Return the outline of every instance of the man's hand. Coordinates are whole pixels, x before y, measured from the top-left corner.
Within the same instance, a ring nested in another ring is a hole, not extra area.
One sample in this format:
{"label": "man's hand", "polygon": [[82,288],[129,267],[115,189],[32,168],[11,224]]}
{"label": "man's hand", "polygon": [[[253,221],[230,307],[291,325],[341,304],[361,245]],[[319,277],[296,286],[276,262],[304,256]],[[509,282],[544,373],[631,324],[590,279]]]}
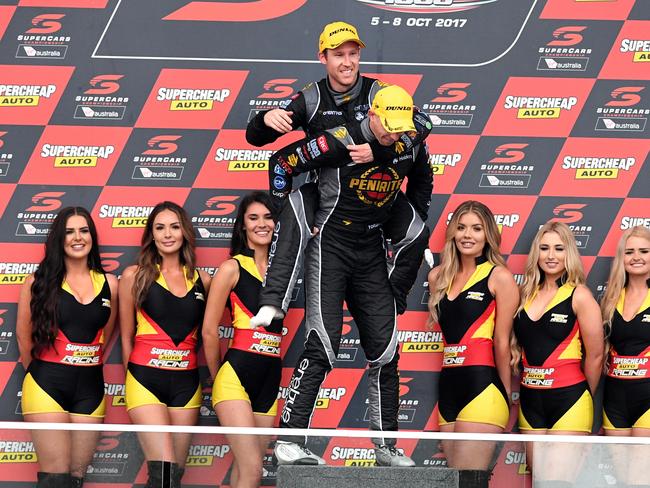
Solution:
{"label": "man's hand", "polygon": [[275,130],[281,133],[286,133],[292,131],[292,122],[291,115],[293,115],[293,112],[288,111],[281,109],[273,109],[265,113],[263,120],[266,126]]}
{"label": "man's hand", "polygon": [[370,144],[366,143],[364,144],[356,145],[352,144],[347,146],[347,148],[350,152],[350,156],[353,162],[358,163],[368,163],[374,160]]}

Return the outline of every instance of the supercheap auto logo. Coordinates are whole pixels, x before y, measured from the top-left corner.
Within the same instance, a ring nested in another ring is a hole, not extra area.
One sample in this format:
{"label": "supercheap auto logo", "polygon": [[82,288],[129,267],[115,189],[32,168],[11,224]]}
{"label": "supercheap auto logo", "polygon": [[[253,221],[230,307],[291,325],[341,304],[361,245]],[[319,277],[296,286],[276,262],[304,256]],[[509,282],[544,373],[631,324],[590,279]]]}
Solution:
{"label": "supercheap auto logo", "polygon": [[263,83],[263,91],[254,98],[249,100],[249,105],[250,109],[248,119],[249,121],[262,110],[266,110],[278,108],[285,108],[296,94],[294,86],[298,79],[294,78],[274,78]]}
{"label": "supercheap auto logo", "polygon": [[572,173],[575,179],[617,179],[619,176],[619,171],[629,171],[636,163],[635,157],[601,157],[594,155],[579,156],[568,154],[562,159],[562,169],[567,170]]}
{"label": "supercheap auto logo", "polygon": [[646,39],[633,39],[625,38],[620,41],[619,52],[624,54],[628,53],[632,54],[632,61],[635,63],[639,63],[650,62],[650,40]]}
{"label": "supercheap auto logo", "polygon": [[434,127],[457,128],[467,128],[471,127],[474,114],[477,108],[475,104],[467,103],[463,103],[468,96],[468,91],[472,83],[464,82],[448,82],[442,84],[437,88],[435,96],[427,103],[423,104],[422,108],[429,116]]}
{"label": "supercheap auto logo", "polygon": [[462,159],[462,153],[429,153],[429,159],[428,161],[434,175],[440,175],[444,174],[445,168],[448,167],[455,167]]}
{"label": "supercheap auto logo", "polygon": [[596,131],[633,132],[643,132],[646,128],[650,111],[647,102],[643,103],[648,96],[645,86],[631,85],[617,85],[609,94],[609,98],[605,103],[600,105],[596,109],[597,118],[595,128]]}
{"label": "supercheap auto logo", "polygon": [[154,207],[152,206],[139,206],[117,205],[104,204],[100,206],[98,216],[101,219],[110,219],[111,227],[116,228],[144,228],[146,224],[149,215]]}
{"label": "supercheap auto logo", "polygon": [[632,80],[650,80],[650,72],[648,68],[650,61],[650,37],[648,33],[648,20],[628,20],[623,24],[601,71],[598,75],[599,79]]}
{"label": "supercheap auto logo", "polygon": [[105,383],[105,394],[111,398],[111,405],[115,407],[126,407],[125,394],[125,384]]}
{"label": "supercheap auto logo", "polygon": [[63,27],[63,20],[66,14],[56,13],[44,13],[36,16],[31,19],[31,27],[27,29],[24,33],[17,36],[18,45],[15,58],[65,59],[71,38],[72,37],[60,33]]}
{"label": "supercheap auto logo", "polygon": [[[504,228],[514,228],[517,223],[521,221],[521,214],[517,213],[494,213],[494,219],[500,232],[503,234]],[[450,221],[453,216],[453,212],[449,212],[447,216],[447,225]]]}
{"label": "supercheap auto logo", "polygon": [[404,13],[422,14],[439,13],[450,13],[471,10],[499,0],[356,0],[363,4],[383,10]]}
{"label": "supercheap auto logo", "polygon": [[[328,387],[321,387],[317,396],[315,409],[327,409],[333,406],[332,402],[339,402],[343,400],[348,393],[347,388],[343,387],[330,388]],[[291,388],[283,386],[279,388],[278,398],[281,399],[286,400],[291,392]]]}
{"label": "supercheap auto logo", "polygon": [[212,466],[215,460],[223,459],[232,450],[228,444],[218,445],[200,445],[191,445],[186,460],[186,466],[191,467],[208,467]]}
{"label": "supercheap auto logo", "polygon": [[554,119],[559,118],[562,110],[570,111],[575,107],[578,102],[577,97],[527,97],[507,95],[504,102],[503,108],[507,110],[516,110],[516,118],[521,119]]}
{"label": "supercheap auto logo", "polygon": [[162,87],[158,89],[156,100],[159,101],[169,102],[168,110],[173,111],[201,111],[212,110],[215,102],[222,103],[232,94],[228,88],[220,89],[201,89],[179,88],[172,88]]}
{"label": "supercheap auto logo", "polygon": [[270,150],[233,148],[217,147],[214,156],[214,161],[218,163],[227,162],[228,172],[255,171],[268,171],[268,161],[274,151]]}
{"label": "supercheap auto logo", "polygon": [[82,94],[75,97],[76,106],[74,114],[74,119],[83,119],[88,120],[93,119],[116,120],[122,120],[124,116],[129,100],[129,96],[120,96],[116,94],[121,88],[120,80],[125,76],[121,74],[103,74],[95,76],[88,81],[88,87]]}
{"label": "supercheap auto logo", "polygon": [[344,466],[367,467],[371,467],[376,465],[376,458],[374,448],[347,447],[345,446],[333,446],[330,456],[330,461],[342,463]]}
{"label": "supercheap auto logo", "polygon": [[537,66],[537,71],[586,71],[592,52],[592,48],[581,46],[584,39],[583,33],[588,27],[583,25],[569,25],[556,28],[552,33],[552,39],[544,46],[538,47],[538,54],[540,55]]}
{"label": "supercheap auto logo", "polygon": [[525,452],[519,451],[509,450],[506,454],[504,460],[505,465],[517,465],[517,474],[521,475],[525,475],[531,473],[527,469],[527,465],[526,456]]}
{"label": "supercheap auto logo", "polygon": [[29,441],[0,440],[0,463],[36,463],[38,460],[33,443]]}
{"label": "supercheap auto logo", "polygon": [[54,95],[57,90],[57,86],[53,84],[41,85],[17,84],[0,84],[0,107],[33,107],[38,106],[41,102],[41,98],[49,99]]}
{"label": "supercheap auto logo", "polygon": [[37,270],[39,263],[21,262],[0,262],[0,285],[19,285],[24,283],[28,275],[29,275]]}
{"label": "supercheap auto logo", "polygon": [[398,341],[401,345],[401,353],[420,353],[424,352],[441,353],[443,349],[443,342],[442,333],[438,331],[425,331],[403,330],[398,330]]}
{"label": "supercheap auto logo", "polygon": [[58,168],[79,167],[95,167],[100,159],[107,160],[115,151],[115,146],[110,145],[102,146],[61,145],[51,144],[43,144],[40,153],[41,158],[50,159],[53,161],[53,165]]}

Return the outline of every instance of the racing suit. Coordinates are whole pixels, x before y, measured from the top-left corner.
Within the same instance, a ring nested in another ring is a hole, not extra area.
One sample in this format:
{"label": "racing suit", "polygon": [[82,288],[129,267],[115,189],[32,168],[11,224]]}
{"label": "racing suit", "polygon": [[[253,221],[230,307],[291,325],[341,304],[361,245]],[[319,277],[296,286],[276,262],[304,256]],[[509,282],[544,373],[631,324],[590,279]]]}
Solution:
{"label": "racing suit", "polygon": [[[408,180],[406,196],[400,191],[393,205],[391,216],[383,225],[384,236],[392,242],[393,254],[388,263],[389,276],[398,314],[404,313],[407,296],[417,276],[423,253],[428,243],[429,230],[425,224],[429,206],[415,205],[414,195],[429,191],[426,201],[430,201],[431,185],[424,180]],[[308,137],[319,132],[351,122],[365,119],[376,92],[386,85],[382,82],[359,75],[356,83],[348,92],[338,93],[331,88],[326,78],[316,83],[309,83],[290,103],[285,109],[292,112],[292,125],[294,129],[302,126]],[[296,229],[313,229],[315,211],[318,207],[318,191],[313,183],[301,185],[292,205],[294,222],[289,225],[289,217],[285,216],[283,232],[277,226],[274,237],[276,248],[283,249],[282,253],[275,253],[275,266],[268,269],[260,297],[260,305],[272,305],[287,311],[295,283],[299,276],[302,263],[302,253],[310,237],[310,233],[298,235]],[[266,110],[257,114],[249,123],[246,133],[247,141],[257,147],[273,142],[282,134],[266,126],[263,120]],[[271,194],[279,189],[274,188],[272,179]],[[274,169],[271,165],[269,171],[275,176]],[[286,188],[280,188],[285,193]]]}
{"label": "racing suit", "polygon": [[[318,191],[319,203],[313,222],[320,231],[308,241],[305,256],[306,318],[307,335],[304,351],[298,361],[289,385],[289,391],[281,417],[280,427],[308,428],[321,383],[332,368],[339,349],[344,299],[358,327],[361,343],[369,363],[369,417],[371,430],[397,430],[398,399],[399,395],[396,308],[388,274],[382,229],[390,216],[404,178],[420,181],[419,190],[409,195],[424,215],[429,205],[433,178],[426,147],[423,143],[414,144],[412,138],[404,134],[399,141],[388,147],[380,146],[369,127],[369,120],[364,118],[363,123],[337,127],[289,145],[275,153],[268,162],[272,171],[272,185],[282,186],[281,179],[288,183],[281,189],[274,190],[274,198],[285,199],[290,191],[290,178],[297,174],[319,169]],[[351,159],[346,145],[370,142],[375,161],[367,164],[355,164]],[[282,228],[284,215],[294,222],[292,210],[301,202],[300,191],[289,195],[289,205],[284,205],[279,222]],[[413,117],[422,141],[430,129],[424,116],[418,115]],[[305,219],[297,219],[302,226],[301,235],[309,236],[310,229]],[[394,439],[374,439],[376,444],[394,445]],[[300,443],[304,439],[291,437],[284,439]],[[284,253],[276,249],[276,257]]]}

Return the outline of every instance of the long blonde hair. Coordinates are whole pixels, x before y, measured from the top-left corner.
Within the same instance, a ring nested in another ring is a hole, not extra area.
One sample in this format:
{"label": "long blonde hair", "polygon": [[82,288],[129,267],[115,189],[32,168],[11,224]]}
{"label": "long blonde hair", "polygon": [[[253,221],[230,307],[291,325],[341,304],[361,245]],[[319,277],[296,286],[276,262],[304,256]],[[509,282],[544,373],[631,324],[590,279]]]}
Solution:
{"label": "long blonde hair", "polygon": [[429,320],[430,324],[438,322],[438,304],[446,292],[460,268],[460,256],[454,239],[460,219],[464,215],[468,213],[475,213],[482,222],[486,238],[483,254],[491,264],[505,266],[505,261],[501,255],[499,247],[501,242],[501,235],[495,221],[493,213],[485,204],[470,199],[460,204],[454,211],[445,233],[445,242],[440,257],[440,264],[435,287],[430,296],[428,306],[430,314]]}
{"label": "long blonde hair", "polygon": [[610,273],[608,278],[606,291],[601,301],[601,309],[603,321],[607,328],[611,327],[611,321],[617,304],[622,291],[626,285],[628,277],[624,267],[624,258],[627,241],[630,237],[638,237],[646,239],[650,242],[650,229],[642,226],[637,226],[625,231],[622,235],[618,243],[615,256],[611,266]]}
{"label": "long blonde hair", "polygon": [[[523,281],[520,287],[520,303],[516,313],[520,313],[528,302],[539,289],[543,281],[544,275],[538,264],[540,252],[540,242],[544,234],[551,232],[557,233],[565,248],[566,253],[564,282],[576,286],[586,283],[584,271],[573,232],[565,223],[550,220],[542,225],[533,239],[526,263]],[[521,356],[521,348],[518,343],[513,329],[510,340],[511,358],[511,365],[514,373],[518,375],[518,367]]]}

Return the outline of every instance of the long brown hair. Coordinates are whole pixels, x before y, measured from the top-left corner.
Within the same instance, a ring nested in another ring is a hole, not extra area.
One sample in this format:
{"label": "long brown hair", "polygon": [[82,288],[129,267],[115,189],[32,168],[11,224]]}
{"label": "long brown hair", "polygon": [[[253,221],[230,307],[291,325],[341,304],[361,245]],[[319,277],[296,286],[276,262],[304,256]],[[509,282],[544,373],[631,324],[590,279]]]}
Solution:
{"label": "long brown hair", "polygon": [[162,258],[156,247],[153,237],[153,225],[157,215],[166,210],[172,211],[178,216],[184,240],[179,253],[180,264],[186,268],[186,275],[189,280],[193,279],[196,266],[195,241],[194,230],[189,217],[184,209],[179,205],[170,201],[163,201],[154,207],[148,217],[141,241],[141,248],[137,260],[137,269],[134,280],[133,295],[136,305],[141,306],[150,287],[160,275],[159,266],[162,262]]}
{"label": "long brown hair", "polygon": [[477,201],[469,200],[460,204],[454,211],[445,233],[445,242],[440,257],[440,263],[435,287],[430,296],[428,304],[431,324],[436,323],[438,319],[438,305],[460,268],[460,256],[454,239],[460,218],[467,213],[475,213],[481,221],[485,232],[486,240],[483,255],[491,264],[505,266],[505,262],[500,252],[501,235],[495,221],[492,211],[484,204]]}

